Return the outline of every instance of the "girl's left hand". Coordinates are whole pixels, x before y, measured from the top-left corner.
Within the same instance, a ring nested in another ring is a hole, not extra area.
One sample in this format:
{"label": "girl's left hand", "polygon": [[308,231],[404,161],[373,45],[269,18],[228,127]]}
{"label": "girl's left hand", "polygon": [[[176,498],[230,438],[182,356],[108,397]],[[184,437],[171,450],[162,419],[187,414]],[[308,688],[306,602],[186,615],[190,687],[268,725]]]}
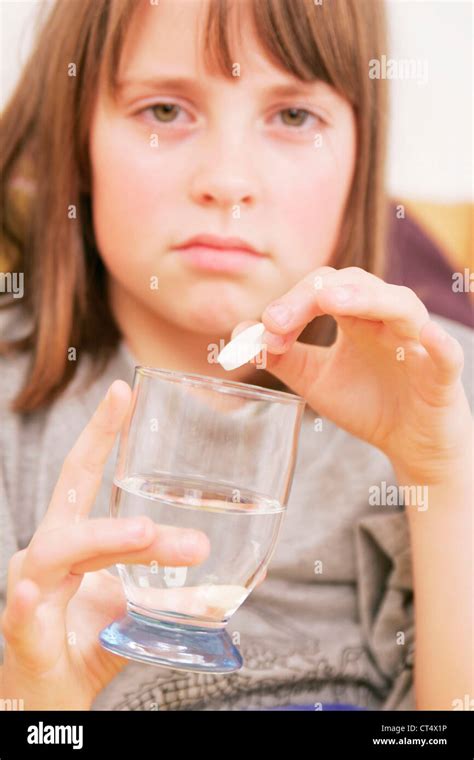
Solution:
{"label": "girl's left hand", "polygon": [[[322,267],[313,271],[265,310],[261,318],[266,328],[262,339],[266,349],[266,369],[302,397],[317,414],[326,417],[350,433],[381,449],[396,467],[415,482],[434,483],[443,479],[443,473],[453,473],[465,459],[471,430],[471,414],[460,377],[464,361],[463,352],[459,342],[431,319],[425,306],[411,289],[386,283],[376,276],[356,267],[337,270],[330,267]],[[338,325],[337,339],[330,347],[320,347],[296,342],[308,322],[323,314],[333,315]],[[233,337],[251,323],[245,322],[234,328]],[[263,358],[261,354],[252,361],[257,367]]]}

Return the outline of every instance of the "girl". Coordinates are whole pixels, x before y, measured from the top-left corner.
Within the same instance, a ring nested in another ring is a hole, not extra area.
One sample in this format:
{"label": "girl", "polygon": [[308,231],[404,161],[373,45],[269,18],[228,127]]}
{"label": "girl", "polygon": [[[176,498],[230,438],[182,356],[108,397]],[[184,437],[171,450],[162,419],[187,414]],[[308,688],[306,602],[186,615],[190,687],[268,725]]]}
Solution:
{"label": "girl", "polygon": [[[412,291],[382,281],[385,202],[383,186],[386,119],[386,82],[368,77],[369,61],[386,52],[382,3],[377,0],[316,3],[311,0],[207,1],[58,0],[47,20],[4,117],[5,254],[10,272],[24,275],[25,295],[1,311],[4,334],[2,368],[2,556],[12,557],[0,575],[4,647],[1,698],[24,700],[25,709],[216,709],[342,704],[376,709],[447,708],[472,690],[469,639],[471,592],[469,533],[472,517],[469,495],[470,410],[460,377],[468,330],[432,317]],[[106,568],[117,562],[201,563],[212,549],[205,534],[156,525],[147,519],[110,521],[107,517],[114,462],[110,455],[130,401],[129,383],[136,363],[293,390],[308,401],[288,513],[267,577],[233,617],[230,628],[242,650],[246,667],[231,675],[201,675],[148,667],[108,653],[98,644],[98,631],[125,609],[121,584]],[[210,356],[246,324],[265,322],[266,369],[255,361],[227,374]],[[416,486],[417,500],[386,499],[388,487]]]}

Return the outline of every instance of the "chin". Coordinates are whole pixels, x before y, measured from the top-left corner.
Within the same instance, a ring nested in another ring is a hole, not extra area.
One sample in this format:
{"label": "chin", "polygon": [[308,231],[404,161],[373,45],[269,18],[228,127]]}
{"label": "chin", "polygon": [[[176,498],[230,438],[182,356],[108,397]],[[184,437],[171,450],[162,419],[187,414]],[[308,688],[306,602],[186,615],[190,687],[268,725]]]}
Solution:
{"label": "chin", "polygon": [[244,316],[239,312],[233,313],[226,312],[224,309],[220,312],[213,309],[209,310],[209,304],[203,305],[201,309],[191,311],[180,315],[179,322],[184,329],[189,330],[198,334],[210,336],[214,338],[219,337],[224,337],[232,332],[236,324],[250,317]]}
{"label": "chin", "polygon": [[187,304],[183,293],[183,301],[187,308],[180,313],[179,320],[180,324],[185,328],[204,335],[216,335],[223,336],[230,333],[239,322],[253,318],[253,314],[257,311],[254,305],[246,306],[242,299],[236,304],[237,298],[218,297],[215,289],[208,293],[207,298],[191,298]]}
{"label": "chin", "polygon": [[204,308],[197,319],[195,315],[185,318],[185,323],[187,328],[192,330],[197,333],[204,335],[223,337],[231,333],[235,326],[245,318],[239,316],[229,317],[225,315],[217,315],[213,312],[208,314]]}

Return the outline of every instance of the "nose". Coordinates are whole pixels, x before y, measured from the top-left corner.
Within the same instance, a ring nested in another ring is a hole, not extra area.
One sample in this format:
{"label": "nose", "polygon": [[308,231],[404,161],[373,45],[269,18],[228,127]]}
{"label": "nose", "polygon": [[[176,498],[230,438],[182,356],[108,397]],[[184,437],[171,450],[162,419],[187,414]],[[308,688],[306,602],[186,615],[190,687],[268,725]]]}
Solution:
{"label": "nose", "polygon": [[250,151],[240,142],[227,140],[216,149],[216,143],[207,150],[199,150],[200,162],[192,178],[190,189],[192,200],[200,205],[209,206],[228,210],[235,206],[253,207],[257,199],[257,183],[255,175],[251,167]]}

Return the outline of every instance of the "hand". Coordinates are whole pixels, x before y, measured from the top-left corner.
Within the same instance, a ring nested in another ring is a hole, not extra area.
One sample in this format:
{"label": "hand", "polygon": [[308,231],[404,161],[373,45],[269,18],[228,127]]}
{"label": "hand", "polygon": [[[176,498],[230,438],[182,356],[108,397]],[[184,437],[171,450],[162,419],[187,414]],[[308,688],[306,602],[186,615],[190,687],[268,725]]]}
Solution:
{"label": "hand", "polygon": [[[311,408],[354,435],[378,447],[387,454],[397,469],[416,482],[429,484],[443,478],[443,474],[458,469],[466,450],[466,436],[471,436],[470,409],[460,378],[463,362],[463,352],[459,343],[430,318],[426,308],[413,291],[405,287],[391,285],[359,268],[353,267],[338,270],[322,266],[308,275],[277,301],[267,307],[261,317],[266,329],[262,339],[267,348],[266,369],[304,398]],[[297,342],[297,338],[310,321],[323,314],[331,314],[337,322],[338,332],[335,343],[329,347],[318,347]],[[272,305],[286,306],[289,311],[285,322],[272,313]],[[251,323],[245,321],[234,328],[233,337]],[[258,366],[262,360],[261,355],[251,361]]]}
{"label": "hand", "polygon": [[[129,406],[131,395],[129,386],[121,381],[115,381],[65,460],[48,509],[28,547],[14,555],[9,566],[7,604],[1,621],[5,642],[5,654],[0,689],[1,698],[23,698],[25,709],[88,709],[94,698],[129,661],[106,651],[98,641],[99,630],[125,612],[125,600],[120,580],[103,568],[118,563],[148,563],[153,560],[168,566],[194,565],[206,560],[210,548],[207,536],[203,532],[158,525],[146,517],[122,519],[87,519],[100,484],[104,466]],[[194,548],[181,544],[182,538],[194,538]],[[78,496],[72,505],[67,497],[72,488]]]}

